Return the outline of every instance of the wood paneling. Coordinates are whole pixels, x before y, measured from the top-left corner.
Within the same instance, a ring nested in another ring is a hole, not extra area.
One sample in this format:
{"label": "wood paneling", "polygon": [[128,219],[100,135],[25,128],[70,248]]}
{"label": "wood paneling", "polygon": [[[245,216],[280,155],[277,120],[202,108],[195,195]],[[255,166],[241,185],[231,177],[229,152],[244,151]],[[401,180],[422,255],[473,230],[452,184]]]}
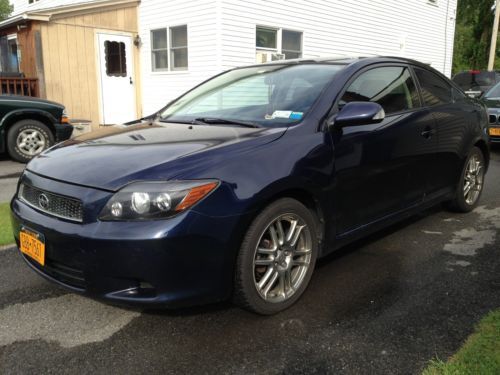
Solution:
{"label": "wood paneling", "polygon": [[[55,19],[48,23],[40,23],[42,39],[45,73],[46,98],[63,103],[66,107],[71,117],[91,120],[94,128],[99,126],[100,86],[98,80],[97,49],[96,36],[97,31],[120,32],[126,32],[137,36],[137,9],[135,6],[121,9],[116,9]],[[134,46],[135,78],[137,94],[139,96],[139,65],[138,52]],[[137,114],[140,115],[140,97],[137,96]]]}

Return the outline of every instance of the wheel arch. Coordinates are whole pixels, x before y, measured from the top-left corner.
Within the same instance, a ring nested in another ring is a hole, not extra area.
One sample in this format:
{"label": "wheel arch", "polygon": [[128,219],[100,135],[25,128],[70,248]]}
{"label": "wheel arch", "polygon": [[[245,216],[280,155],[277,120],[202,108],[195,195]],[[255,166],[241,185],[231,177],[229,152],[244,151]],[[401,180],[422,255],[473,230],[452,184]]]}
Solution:
{"label": "wheel arch", "polygon": [[478,140],[474,145],[474,146],[479,148],[481,151],[483,155],[485,162],[486,166],[486,170],[488,169],[490,161],[490,156],[489,147],[487,143],[484,140],[480,139],[482,140]]}
{"label": "wheel arch", "polygon": [[11,127],[18,122],[24,120],[35,120],[40,122],[47,126],[52,133],[55,139],[56,131],[54,124],[58,121],[50,114],[46,112],[39,110],[32,110],[28,111],[24,110],[15,111],[8,114],[4,117],[0,123],[0,127],[3,132],[3,136],[4,144],[7,145],[7,139],[8,133]]}
{"label": "wheel arch", "polygon": [[325,213],[322,207],[320,198],[312,191],[302,187],[293,187],[284,187],[279,190],[275,190],[271,193],[263,193],[251,210],[251,215],[247,218],[243,232],[243,236],[246,231],[253,221],[261,211],[274,202],[283,198],[291,198],[296,200],[308,208],[313,215],[316,226],[316,237],[318,241],[319,249],[319,257],[323,252],[323,247],[325,240],[325,232],[326,228],[325,221]]}

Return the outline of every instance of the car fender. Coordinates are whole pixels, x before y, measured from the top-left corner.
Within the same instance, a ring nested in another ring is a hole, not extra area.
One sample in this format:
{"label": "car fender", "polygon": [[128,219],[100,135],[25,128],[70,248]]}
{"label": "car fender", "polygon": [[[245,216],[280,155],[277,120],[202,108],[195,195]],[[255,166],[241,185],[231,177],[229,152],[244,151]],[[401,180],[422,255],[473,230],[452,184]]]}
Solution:
{"label": "car fender", "polygon": [[5,124],[9,123],[16,117],[21,116],[25,117],[27,115],[33,115],[40,116],[44,118],[52,124],[59,122],[52,114],[43,110],[37,109],[21,109],[15,110],[10,112],[6,115],[0,120],[0,129],[5,130]]}

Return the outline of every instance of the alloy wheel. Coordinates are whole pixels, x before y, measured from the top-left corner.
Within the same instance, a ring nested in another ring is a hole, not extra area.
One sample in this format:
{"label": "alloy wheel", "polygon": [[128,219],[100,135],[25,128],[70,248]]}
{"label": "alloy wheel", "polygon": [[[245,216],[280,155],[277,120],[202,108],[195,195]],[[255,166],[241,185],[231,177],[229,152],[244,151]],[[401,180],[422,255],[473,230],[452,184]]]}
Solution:
{"label": "alloy wheel", "polygon": [[469,205],[474,205],[479,197],[483,186],[484,174],[484,168],[480,159],[477,155],[472,155],[468,162],[465,173],[464,178],[463,191],[465,202]]}
{"label": "alloy wheel", "polygon": [[26,129],[21,131],[17,137],[16,142],[17,147],[24,153],[30,156],[34,156],[40,153],[45,149],[47,144],[47,140],[45,136],[41,132],[36,129]]}
{"label": "alloy wheel", "polygon": [[266,228],[261,235],[256,248],[253,265],[254,273],[254,285],[261,298],[268,302],[277,303],[289,300],[302,284],[304,280],[311,263],[312,249],[312,239],[311,232],[304,220],[296,214],[285,214],[274,219]]}

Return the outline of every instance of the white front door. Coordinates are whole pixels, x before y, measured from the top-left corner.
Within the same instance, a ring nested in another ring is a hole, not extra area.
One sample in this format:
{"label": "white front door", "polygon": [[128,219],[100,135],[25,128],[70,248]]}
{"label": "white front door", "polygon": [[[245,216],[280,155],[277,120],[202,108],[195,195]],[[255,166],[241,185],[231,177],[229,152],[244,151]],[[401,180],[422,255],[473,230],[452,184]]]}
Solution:
{"label": "white front door", "polygon": [[98,33],[100,71],[101,102],[102,124],[118,124],[130,121],[136,119],[136,100],[135,91],[133,57],[132,51],[133,45],[131,36]]}

